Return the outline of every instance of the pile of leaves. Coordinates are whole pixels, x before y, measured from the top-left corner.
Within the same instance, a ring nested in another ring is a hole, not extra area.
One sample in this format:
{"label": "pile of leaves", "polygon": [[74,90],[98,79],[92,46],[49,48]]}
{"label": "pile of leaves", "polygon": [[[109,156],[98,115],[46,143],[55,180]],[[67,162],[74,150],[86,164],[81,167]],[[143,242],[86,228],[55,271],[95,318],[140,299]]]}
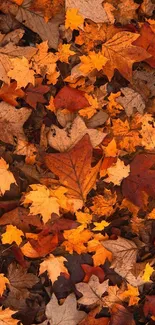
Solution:
{"label": "pile of leaves", "polygon": [[11,325],[23,324],[62,325],[155,325],[155,118],[155,0],[0,0],[0,241],[0,324]]}

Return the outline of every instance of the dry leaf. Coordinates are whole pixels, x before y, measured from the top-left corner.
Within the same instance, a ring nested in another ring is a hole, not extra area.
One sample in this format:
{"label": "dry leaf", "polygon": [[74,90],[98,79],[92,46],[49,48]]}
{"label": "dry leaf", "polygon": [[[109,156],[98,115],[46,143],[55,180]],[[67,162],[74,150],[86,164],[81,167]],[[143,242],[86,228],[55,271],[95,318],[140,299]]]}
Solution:
{"label": "dry leaf", "polygon": [[55,257],[53,254],[50,254],[40,265],[39,273],[40,275],[46,271],[47,271],[49,277],[53,284],[56,281],[61,274],[61,273],[65,273],[69,275],[67,268],[64,266],[64,262],[67,262],[67,259],[62,256]]}
{"label": "dry leaf", "polygon": [[10,316],[14,315],[16,312],[17,311],[13,311],[8,308],[2,310],[2,308],[1,306],[0,313],[0,323],[3,325],[3,324],[10,325],[17,325],[19,321],[18,319],[15,319]]}
{"label": "dry leaf", "polygon": [[23,98],[24,96],[24,91],[23,93],[22,89],[16,89],[17,87],[17,82],[15,81],[13,82],[9,85],[8,85],[4,83],[0,89],[0,98],[4,101],[13,106],[17,106],[18,104],[17,100],[15,99],[18,98]]}
{"label": "dry leaf", "polygon": [[10,187],[12,183],[16,184],[17,185],[16,181],[13,174],[8,170],[9,168],[9,166],[3,158],[1,158],[0,161],[0,196],[5,194],[6,191],[10,190]]}
{"label": "dry leaf", "polygon": [[127,115],[128,116],[130,117],[136,110],[141,114],[143,114],[145,107],[145,103],[141,95],[137,92],[136,92],[132,89],[128,87],[124,88],[121,88],[121,91],[124,96],[121,96],[116,99],[117,102],[121,104],[124,108]]}
{"label": "dry leaf", "polygon": [[6,232],[2,234],[2,243],[5,244],[12,244],[14,242],[19,246],[21,244],[22,240],[22,238],[20,237],[24,236],[24,233],[15,226],[9,225],[7,225],[6,228]]}
{"label": "dry leaf", "polygon": [[115,184],[113,185],[120,185],[123,179],[127,177],[129,177],[128,176],[130,172],[130,165],[125,166],[124,162],[122,161],[118,158],[117,163],[113,165],[107,169],[108,177],[104,181],[109,183],[112,182]]}
{"label": "dry leaf", "polygon": [[9,282],[8,278],[5,277],[3,273],[0,273],[0,295],[2,296],[3,293],[6,288],[6,284],[9,284]]}
{"label": "dry leaf", "polygon": [[22,58],[18,58],[10,59],[11,61],[12,67],[7,74],[8,76],[17,81],[17,88],[26,87],[28,83],[32,83],[34,86],[35,81],[34,76],[34,72],[30,67],[28,60],[24,57]]}
{"label": "dry leaf", "polygon": [[77,29],[79,29],[79,27],[82,27],[84,20],[83,16],[78,13],[78,9],[74,8],[69,8],[71,9],[67,9],[66,13],[65,26],[66,29],[69,28],[72,30]]}

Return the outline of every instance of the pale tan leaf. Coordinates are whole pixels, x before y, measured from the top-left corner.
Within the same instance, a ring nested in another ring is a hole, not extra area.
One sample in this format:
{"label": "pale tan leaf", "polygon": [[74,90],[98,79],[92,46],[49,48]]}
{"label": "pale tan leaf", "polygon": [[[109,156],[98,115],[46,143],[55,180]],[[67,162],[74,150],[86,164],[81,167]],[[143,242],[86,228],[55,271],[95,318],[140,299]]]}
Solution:
{"label": "pale tan leaf", "polygon": [[124,87],[126,88],[121,88],[121,93],[122,91],[123,96],[118,97],[116,100],[116,102],[120,103],[124,108],[127,116],[129,117],[134,113],[137,111],[141,114],[143,114],[145,107],[145,103],[141,95],[137,92],[136,92],[132,89],[128,87]]}
{"label": "pale tan leaf", "polygon": [[50,254],[40,265],[39,274],[41,274],[47,271],[49,277],[53,284],[56,281],[61,274],[62,273],[64,273],[69,274],[67,269],[64,265],[64,262],[67,262],[67,259],[62,256],[56,256],[56,257],[52,254]]}

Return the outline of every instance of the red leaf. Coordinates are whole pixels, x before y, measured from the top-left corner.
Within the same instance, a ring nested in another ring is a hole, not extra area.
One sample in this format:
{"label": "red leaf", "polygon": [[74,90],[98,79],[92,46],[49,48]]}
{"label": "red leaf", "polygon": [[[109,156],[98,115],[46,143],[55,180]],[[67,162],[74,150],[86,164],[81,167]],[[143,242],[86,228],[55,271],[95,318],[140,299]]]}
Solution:
{"label": "red leaf", "polygon": [[155,34],[152,30],[149,24],[148,23],[144,23],[140,31],[140,36],[134,43],[133,41],[133,45],[139,46],[147,50],[148,53],[152,55],[153,56],[145,60],[151,67],[155,68]]}
{"label": "red leaf", "polygon": [[130,168],[131,168],[130,175],[125,179],[123,181],[122,187],[123,195],[133,203],[139,207],[143,207],[144,203],[143,191],[154,198],[155,198],[155,170],[151,170],[150,168],[155,164],[155,155],[149,154],[139,154],[141,155],[137,155],[131,163]]}
{"label": "red leaf", "polygon": [[53,225],[49,226],[51,231],[55,231],[60,232],[58,231],[65,230],[74,229],[78,227],[78,223],[74,221],[69,219],[62,218],[57,220],[56,220]]}
{"label": "red leaf", "polygon": [[99,279],[99,280],[101,284],[104,280],[105,276],[104,272],[101,267],[94,267],[87,264],[81,264],[81,266],[85,273],[85,276],[83,280],[85,282],[89,282],[89,280],[92,275],[96,275]]}
{"label": "red leaf", "polygon": [[41,236],[37,239],[39,240],[30,239],[29,241],[33,248],[36,250],[40,257],[41,257],[45,256],[50,253],[57,247],[58,243],[58,236],[56,235],[44,235],[46,236]]}
{"label": "red leaf", "polygon": [[151,314],[151,316],[155,316],[155,295],[151,295],[153,296],[146,296],[145,299],[146,299],[145,302],[143,309],[144,313],[145,316],[149,316],[147,315]]}
{"label": "red leaf", "polygon": [[28,266],[28,262],[26,260],[25,262],[24,256],[20,248],[16,245],[17,246],[13,245],[11,248],[11,250],[13,253],[15,258],[20,265],[25,268],[26,267]]}
{"label": "red leaf", "polygon": [[42,81],[38,81],[36,86],[35,87],[31,84],[30,83],[26,89],[25,94],[25,100],[29,105],[35,109],[38,102],[39,103],[46,103],[46,100],[43,95],[49,91],[49,86],[43,85],[40,82]]}
{"label": "red leaf", "polygon": [[77,89],[72,88],[68,86],[64,86],[58,93],[54,99],[54,105],[56,109],[68,109],[68,110],[73,112],[89,106],[90,106],[88,101],[85,97],[84,94],[85,94],[84,92]]}

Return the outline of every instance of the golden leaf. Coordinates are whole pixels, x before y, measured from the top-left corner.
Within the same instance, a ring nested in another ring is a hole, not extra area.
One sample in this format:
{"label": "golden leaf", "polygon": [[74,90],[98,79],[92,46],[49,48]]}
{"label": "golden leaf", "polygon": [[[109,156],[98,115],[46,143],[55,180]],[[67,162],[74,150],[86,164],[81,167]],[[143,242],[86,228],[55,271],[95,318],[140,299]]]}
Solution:
{"label": "golden leaf", "polygon": [[108,177],[104,181],[109,183],[112,182],[115,184],[113,185],[120,185],[123,179],[127,177],[129,177],[128,176],[130,172],[130,165],[125,166],[124,162],[122,161],[118,158],[117,163],[107,169]]}
{"label": "golden leaf", "polygon": [[104,220],[102,220],[102,221],[98,223],[99,222],[94,222],[95,228],[91,229],[94,231],[101,231],[105,229],[106,227],[110,225],[110,223],[109,223]]}
{"label": "golden leaf", "polygon": [[73,9],[67,9],[66,14],[65,27],[66,29],[69,28],[72,30],[77,29],[82,26],[84,22],[84,18],[79,14],[78,13],[78,9],[71,8]]}
{"label": "golden leaf", "polygon": [[17,88],[26,87],[28,83],[35,84],[34,72],[31,68],[28,61],[25,57],[21,57],[23,58],[16,58],[10,59],[13,67],[8,73],[8,76],[17,81]]}
{"label": "golden leaf", "polygon": [[8,190],[10,190],[10,187],[12,183],[17,184],[15,179],[12,173],[8,170],[9,168],[9,164],[7,164],[5,160],[2,157],[0,160],[0,195],[4,195],[4,193]]}
{"label": "golden leaf", "polygon": [[70,47],[71,45],[69,44],[60,44],[58,48],[58,58],[61,62],[65,62],[68,63],[68,61],[69,57],[75,55],[75,52],[71,50],[70,51]]}
{"label": "golden leaf", "polygon": [[109,190],[105,189],[104,191],[104,195],[98,195],[93,198],[93,206],[90,207],[90,208],[93,212],[95,214],[99,217],[101,216],[105,216],[107,217],[111,215],[115,210],[113,206],[117,203],[116,202],[117,197],[116,193],[113,193]]}
{"label": "golden leaf", "polygon": [[69,230],[65,230],[63,234],[64,238],[68,241],[64,241],[62,244],[65,248],[71,254],[72,254],[74,250],[76,252],[79,254],[84,253],[88,250],[87,249],[85,245],[91,237],[92,235],[91,231],[87,230],[88,229],[84,230],[84,225],[82,225],[78,227],[79,228]]}
{"label": "golden leaf", "polygon": [[40,265],[39,274],[41,274],[47,271],[49,277],[53,284],[56,281],[61,274],[61,273],[65,273],[69,275],[67,268],[64,266],[64,262],[67,262],[67,259],[62,256],[55,257],[53,254],[50,254]]}
{"label": "golden leaf", "polygon": [[2,296],[3,293],[6,288],[6,284],[10,283],[8,279],[8,278],[5,277],[3,273],[0,273],[0,295]]}
{"label": "golden leaf", "polygon": [[5,244],[12,244],[14,242],[19,246],[21,244],[22,240],[21,236],[24,236],[24,233],[15,226],[9,225],[7,225],[6,230],[6,232],[2,234],[2,243]]}
{"label": "golden leaf", "polygon": [[144,270],[144,274],[143,274],[142,278],[145,282],[149,282],[150,280],[150,278],[153,272],[154,272],[154,268],[152,266],[151,267],[149,263],[147,263]]}

